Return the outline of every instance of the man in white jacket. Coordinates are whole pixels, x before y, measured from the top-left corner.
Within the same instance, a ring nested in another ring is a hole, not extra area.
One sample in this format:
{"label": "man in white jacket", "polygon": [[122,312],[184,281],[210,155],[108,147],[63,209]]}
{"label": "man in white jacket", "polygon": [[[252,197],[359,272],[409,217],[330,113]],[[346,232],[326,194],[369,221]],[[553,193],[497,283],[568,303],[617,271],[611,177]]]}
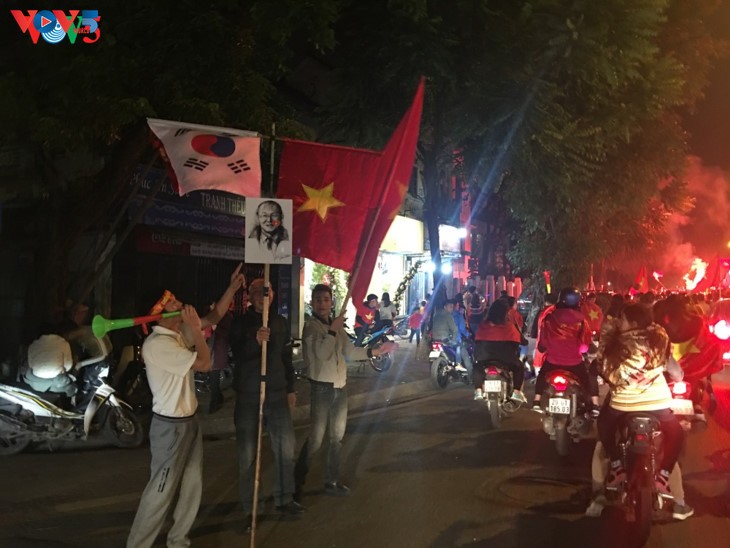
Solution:
{"label": "man in white jacket", "polygon": [[319,284],[312,290],[312,302],[313,316],[304,326],[302,340],[304,363],[311,384],[311,427],[308,439],[304,443],[295,467],[296,501],[301,502],[303,486],[314,454],[320,449],[329,423],[329,447],[326,460],[325,481],[325,494],[343,496],[349,494],[350,489],[340,481],[339,474],[340,452],[347,420],[346,360],[360,361],[392,351],[398,346],[392,342],[387,342],[377,348],[356,348],[344,330],[344,316],[339,316],[330,321],[332,306],[332,292],[330,286]]}

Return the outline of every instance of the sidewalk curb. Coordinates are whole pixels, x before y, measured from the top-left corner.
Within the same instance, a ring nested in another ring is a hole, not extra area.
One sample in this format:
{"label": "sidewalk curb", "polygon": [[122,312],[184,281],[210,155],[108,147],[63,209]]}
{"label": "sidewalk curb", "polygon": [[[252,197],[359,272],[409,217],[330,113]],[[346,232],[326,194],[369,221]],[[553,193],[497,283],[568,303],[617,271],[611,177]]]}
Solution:
{"label": "sidewalk curb", "polygon": [[[350,414],[384,407],[403,399],[420,394],[425,395],[437,392],[430,378],[417,381],[407,382],[377,390],[348,396],[348,410]],[[206,415],[202,422],[203,436],[208,437],[234,436],[235,432],[233,419],[233,412],[214,416]],[[310,404],[295,407],[292,416],[295,427],[309,424],[310,412]]]}

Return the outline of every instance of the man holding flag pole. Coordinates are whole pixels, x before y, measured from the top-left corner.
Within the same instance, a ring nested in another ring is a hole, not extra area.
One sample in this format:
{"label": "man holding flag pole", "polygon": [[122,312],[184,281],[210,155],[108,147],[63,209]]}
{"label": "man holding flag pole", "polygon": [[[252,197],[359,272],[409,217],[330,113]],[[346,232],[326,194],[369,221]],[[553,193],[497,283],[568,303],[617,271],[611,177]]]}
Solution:
{"label": "man holding flag pole", "polygon": [[320,448],[326,431],[329,426],[329,446],[325,476],[325,493],[333,495],[347,495],[350,489],[339,480],[339,455],[347,419],[346,359],[361,360],[393,350],[397,345],[388,342],[374,349],[355,348],[344,332],[344,310],[351,295],[356,303],[364,299],[381,244],[405,197],[414,162],[424,96],[424,81],[422,77],[410,108],[402,119],[382,153],[344,147],[285,140],[279,172],[278,196],[292,198],[295,205],[293,240],[294,253],[351,273],[349,287],[338,317],[330,321],[333,294],[329,286],[320,283],[312,291],[313,317],[305,325],[302,340],[305,367],[309,372],[311,387],[311,432],[301,451],[295,468],[296,500],[300,501],[305,481],[314,455]]}

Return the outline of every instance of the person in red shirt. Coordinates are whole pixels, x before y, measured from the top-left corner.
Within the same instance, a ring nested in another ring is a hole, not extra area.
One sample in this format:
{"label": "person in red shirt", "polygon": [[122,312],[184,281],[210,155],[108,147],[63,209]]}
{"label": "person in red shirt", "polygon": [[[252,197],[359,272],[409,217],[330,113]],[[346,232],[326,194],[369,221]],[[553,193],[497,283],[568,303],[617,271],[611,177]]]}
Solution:
{"label": "person in red shirt", "polygon": [[544,318],[537,344],[538,349],[545,354],[545,362],[536,380],[533,410],[542,412],[541,396],[546,387],[546,375],[551,371],[562,369],[570,371],[578,378],[586,391],[590,394],[593,405],[592,413],[597,417],[598,405],[598,388],[597,379],[591,377],[584,363],[583,355],[588,349],[592,335],[589,325],[580,309],[581,295],[577,288],[567,287],[560,291],[555,309]]}
{"label": "person in red shirt", "polygon": [[512,372],[514,389],[511,399],[522,403],[526,402],[522,389],[525,373],[523,364],[519,359],[519,350],[521,334],[516,322],[509,312],[511,309],[506,299],[498,299],[489,307],[484,321],[480,323],[475,335],[475,360],[478,365],[474,367],[473,378],[475,386],[474,400],[483,398],[482,389],[485,377],[484,361],[492,359],[498,361],[505,366]]}
{"label": "person in red shirt", "polygon": [[[544,306],[533,323],[532,338],[539,339],[543,322],[546,316],[554,310],[557,302],[557,295],[554,293],[550,293],[545,296]],[[545,354],[536,347],[533,356],[533,368],[537,373],[541,369],[545,361]]]}
{"label": "person in red shirt", "polygon": [[374,294],[369,294],[366,301],[357,307],[355,325],[355,330],[357,337],[355,343],[357,347],[361,343],[370,328],[375,325],[379,319],[378,306],[378,297]]}
{"label": "person in red shirt", "polygon": [[420,306],[416,306],[411,313],[408,320],[408,325],[411,331],[409,338],[409,343],[412,343],[415,334],[417,347],[420,345],[420,338],[423,320],[423,314]]}

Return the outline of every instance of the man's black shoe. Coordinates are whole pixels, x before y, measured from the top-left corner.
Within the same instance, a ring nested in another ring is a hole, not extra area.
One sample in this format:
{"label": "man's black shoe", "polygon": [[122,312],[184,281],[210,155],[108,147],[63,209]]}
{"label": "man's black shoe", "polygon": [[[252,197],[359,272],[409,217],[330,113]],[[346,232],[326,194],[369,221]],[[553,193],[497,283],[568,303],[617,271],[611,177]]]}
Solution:
{"label": "man's black shoe", "polygon": [[350,493],[350,488],[339,482],[334,483],[326,483],[324,490],[326,494],[336,496],[348,496]]}
{"label": "man's black shoe", "polygon": [[302,503],[303,495],[303,486],[299,485],[295,486],[295,491],[293,495],[293,500],[297,503],[301,504]]}
{"label": "man's black shoe", "polygon": [[293,500],[288,503],[284,505],[278,506],[277,505],[276,509],[279,513],[288,516],[297,516],[303,514],[306,510],[304,506]]}

